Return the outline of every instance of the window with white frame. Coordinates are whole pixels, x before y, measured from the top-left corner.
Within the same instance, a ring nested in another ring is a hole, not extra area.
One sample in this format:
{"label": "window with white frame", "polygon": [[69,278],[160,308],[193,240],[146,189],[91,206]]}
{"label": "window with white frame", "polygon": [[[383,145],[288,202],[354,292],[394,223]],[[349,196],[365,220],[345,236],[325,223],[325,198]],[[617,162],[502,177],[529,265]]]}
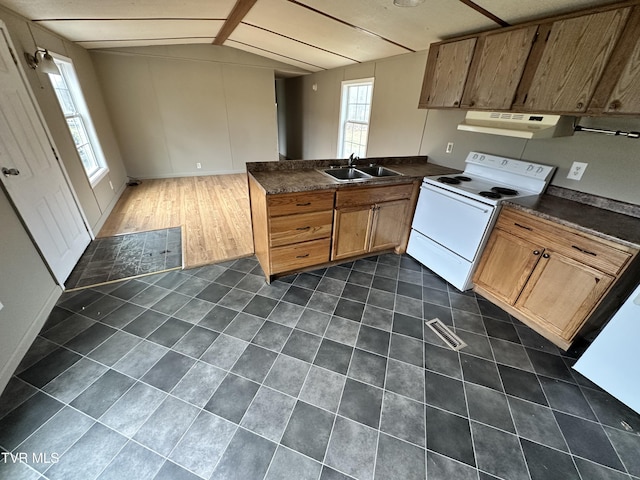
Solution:
{"label": "window with white frame", "polygon": [[90,182],[93,187],[108,171],[104,157],[80,87],[79,82],[71,61],[61,56],[52,54],[61,75],[49,74],[49,77],[64,115],[76,148]]}
{"label": "window with white frame", "polygon": [[341,110],[338,155],[339,158],[347,157],[353,154],[360,157],[366,156],[373,87],[374,78],[362,79],[342,82],[342,87]]}

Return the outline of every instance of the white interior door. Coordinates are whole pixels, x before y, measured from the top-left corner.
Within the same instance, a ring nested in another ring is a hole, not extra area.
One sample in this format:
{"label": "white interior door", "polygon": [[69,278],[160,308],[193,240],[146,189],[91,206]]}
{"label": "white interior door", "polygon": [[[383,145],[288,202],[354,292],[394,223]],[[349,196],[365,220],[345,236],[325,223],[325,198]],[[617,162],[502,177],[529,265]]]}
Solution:
{"label": "white interior door", "polygon": [[1,180],[47,263],[58,281],[62,285],[86,248],[91,239],[72,193],[54,153],[31,96],[10,53],[7,33],[0,24],[1,37],[0,54],[0,158]]}

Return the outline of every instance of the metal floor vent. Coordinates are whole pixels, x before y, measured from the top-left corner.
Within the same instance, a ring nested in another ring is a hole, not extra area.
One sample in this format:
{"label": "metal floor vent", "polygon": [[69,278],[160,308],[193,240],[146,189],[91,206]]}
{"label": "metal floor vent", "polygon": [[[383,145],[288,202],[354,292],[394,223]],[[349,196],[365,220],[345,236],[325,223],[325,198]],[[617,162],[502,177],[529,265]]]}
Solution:
{"label": "metal floor vent", "polygon": [[457,351],[467,346],[467,344],[461,339],[452,331],[438,318],[435,318],[424,323],[433,330],[445,343],[449,347],[454,350]]}

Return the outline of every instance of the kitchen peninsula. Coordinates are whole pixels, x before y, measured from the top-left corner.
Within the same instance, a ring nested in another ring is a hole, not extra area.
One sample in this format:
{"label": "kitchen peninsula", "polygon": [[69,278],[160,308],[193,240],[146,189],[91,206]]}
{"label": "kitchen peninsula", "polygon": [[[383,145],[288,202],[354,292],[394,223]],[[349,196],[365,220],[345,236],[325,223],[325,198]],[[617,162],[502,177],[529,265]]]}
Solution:
{"label": "kitchen peninsula", "polygon": [[364,167],[372,164],[385,167],[399,175],[361,178],[356,181],[340,181],[322,172],[332,166],[345,164],[346,160],[315,160],[247,163],[255,252],[268,281],[285,274],[326,266],[384,252],[401,253],[405,251],[419,187],[423,177],[458,172],[449,168],[429,163],[427,157],[361,158],[355,167]]}

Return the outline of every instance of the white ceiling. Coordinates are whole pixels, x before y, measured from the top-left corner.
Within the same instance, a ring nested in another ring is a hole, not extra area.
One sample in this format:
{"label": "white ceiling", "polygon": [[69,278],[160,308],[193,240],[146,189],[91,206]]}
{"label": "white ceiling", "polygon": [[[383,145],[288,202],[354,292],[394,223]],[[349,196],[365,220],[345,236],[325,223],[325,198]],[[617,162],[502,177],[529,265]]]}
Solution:
{"label": "white ceiling", "polygon": [[[498,20],[511,24],[612,2],[607,0],[427,0],[419,6],[411,8],[394,7],[393,0],[257,0],[222,44],[283,62],[312,72],[427,49],[430,43],[462,34],[500,27]],[[196,43],[212,44],[216,39],[236,4],[235,0],[0,0],[0,4],[72,41],[90,49],[99,48]],[[237,4],[253,3],[253,0],[237,0]]]}

